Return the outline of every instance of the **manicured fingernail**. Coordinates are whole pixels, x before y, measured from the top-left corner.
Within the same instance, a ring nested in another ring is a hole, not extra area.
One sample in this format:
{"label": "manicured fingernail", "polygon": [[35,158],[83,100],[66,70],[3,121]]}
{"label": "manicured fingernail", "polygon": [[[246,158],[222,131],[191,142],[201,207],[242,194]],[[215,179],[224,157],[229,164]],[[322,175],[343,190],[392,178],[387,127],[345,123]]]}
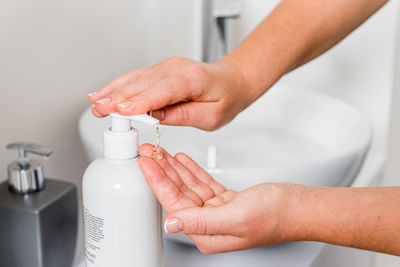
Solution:
{"label": "manicured fingernail", "polygon": [[96,102],[104,105],[110,104],[109,103],[111,102],[111,98],[105,98],[103,99],[99,100]]}
{"label": "manicured fingernail", "polygon": [[183,229],[181,221],[179,219],[175,219],[169,219],[165,222],[164,227],[165,232],[168,233],[178,233],[182,231]]}
{"label": "manicured fingernail", "polygon": [[161,121],[163,121],[165,118],[165,112],[162,108],[161,110],[156,110],[152,112],[152,116],[157,119]]}
{"label": "manicured fingernail", "polygon": [[118,104],[119,107],[123,109],[124,109],[130,106],[132,103],[133,102],[129,101],[127,102],[126,102]]}
{"label": "manicured fingernail", "polygon": [[96,92],[92,92],[94,93],[90,93],[89,92],[88,97],[92,97]]}

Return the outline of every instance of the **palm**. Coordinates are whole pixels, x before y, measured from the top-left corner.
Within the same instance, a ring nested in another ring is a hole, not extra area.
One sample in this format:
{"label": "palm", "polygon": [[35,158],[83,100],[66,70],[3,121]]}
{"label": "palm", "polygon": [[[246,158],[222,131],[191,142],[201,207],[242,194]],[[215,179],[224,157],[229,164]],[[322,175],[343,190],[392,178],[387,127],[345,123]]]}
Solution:
{"label": "palm", "polygon": [[139,161],[142,170],[151,188],[167,213],[171,213],[182,209],[195,207],[212,206],[218,206],[226,202],[224,200],[228,194],[226,188],[217,182],[203,169],[187,156],[181,152],[174,157],[164,150],[162,150],[163,158],[157,160],[150,157],[153,149],[152,145],[143,145],[140,150],[143,156]]}
{"label": "palm", "polygon": [[172,228],[173,233],[186,233],[203,253],[224,252],[276,243],[278,239],[273,236],[275,230],[279,220],[280,216],[271,216],[282,210],[286,210],[285,202],[281,202],[279,184],[263,184],[249,188],[240,192],[229,190],[217,182],[203,169],[185,154],[179,153],[173,157],[162,149],[163,159],[154,159],[150,157],[154,147],[148,144],[142,146],[140,150],[143,156],[138,162],[148,183],[165,210],[169,214],[166,220],[178,218],[182,222],[179,227]]}

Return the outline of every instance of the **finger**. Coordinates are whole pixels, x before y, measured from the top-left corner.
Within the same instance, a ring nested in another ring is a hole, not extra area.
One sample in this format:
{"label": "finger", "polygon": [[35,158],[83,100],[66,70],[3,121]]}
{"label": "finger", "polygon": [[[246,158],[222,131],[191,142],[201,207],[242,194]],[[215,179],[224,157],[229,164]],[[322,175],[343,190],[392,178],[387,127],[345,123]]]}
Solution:
{"label": "finger", "polygon": [[179,153],[175,155],[175,157],[180,163],[192,173],[202,182],[210,187],[216,195],[219,195],[226,191],[226,188],[222,185],[214,180],[209,173],[202,168],[194,161],[188,156],[183,153]]}
{"label": "finger", "polygon": [[211,254],[227,252],[235,251],[244,249],[248,248],[247,243],[245,239],[241,237],[228,235],[188,235],[192,240],[200,251],[205,254]]}
{"label": "finger", "polygon": [[165,114],[164,107],[163,109],[155,110],[153,110],[151,115],[155,118],[159,120],[161,123],[165,118]]}
{"label": "finger", "polygon": [[140,146],[139,149],[140,154],[145,156],[147,157],[151,157],[151,156],[153,152],[154,146],[150,144],[144,144]]}
{"label": "finger", "polygon": [[180,163],[175,158],[168,154],[166,158],[170,165],[174,168],[176,172],[182,180],[187,187],[194,192],[201,198],[202,202],[203,203],[212,198],[215,196],[214,191],[207,185],[202,182],[194,175]]}
{"label": "finger", "polygon": [[[164,78],[168,74],[165,72],[158,68],[155,69],[155,70],[147,72],[135,80],[133,80],[121,87],[109,93],[106,98],[100,100],[96,102],[96,107],[101,113],[105,114],[109,114],[113,112],[119,112],[120,109],[124,110],[125,107],[131,105],[131,101],[129,99],[152,87],[158,81]],[[130,113],[123,113],[123,115],[133,115]]]}
{"label": "finger", "polygon": [[135,79],[140,76],[144,73],[148,71],[151,67],[145,67],[147,68],[143,68],[128,72],[125,73],[117,77],[108,83],[102,88],[96,92],[89,94],[88,97],[89,101],[94,104],[94,103],[103,98],[104,98],[110,93],[118,88]]}
{"label": "finger", "polygon": [[[169,163],[167,159],[167,157],[171,157],[168,152],[164,150],[162,151],[163,157],[160,159],[155,160],[155,161],[164,171],[169,178],[185,196],[193,200],[198,206],[202,206],[203,202],[201,198],[194,192],[187,187],[181,178],[175,170]],[[149,144],[145,144],[140,147],[140,152],[145,155],[149,156],[153,153],[154,146]]]}
{"label": "finger", "polygon": [[230,203],[234,199],[237,194],[237,192],[233,190],[226,190],[226,191],[219,195],[215,196],[215,197],[210,199],[206,202],[205,202],[203,206],[208,206],[215,207],[222,206],[222,205]]}
{"label": "finger", "polygon": [[[159,163],[162,168],[165,168],[164,171],[171,175],[169,179],[173,180],[178,188],[182,189],[182,191],[186,191],[186,187],[190,191],[195,193],[199,198],[201,202],[198,206],[202,206],[204,202],[211,198],[215,196],[213,191],[208,186],[197,179],[191,172],[186,169],[173,157],[166,151],[162,149],[163,158],[155,162]],[[150,148],[152,151],[153,146],[148,144],[141,147],[143,153],[148,155],[150,152]]]}
{"label": "finger", "polygon": [[237,236],[241,233],[234,217],[235,215],[229,207],[225,206],[219,207],[196,207],[179,210],[168,215],[164,224],[164,228],[167,233],[184,233],[190,235],[228,235]]}
{"label": "finger", "polygon": [[124,115],[127,114],[141,114],[146,113],[152,110],[157,110],[170,105],[183,101],[194,99],[200,95],[203,85],[200,83],[193,83],[191,78],[186,77],[191,75],[177,73],[159,81],[150,88],[135,96],[129,99],[129,104],[122,107],[118,107],[118,112]]}
{"label": "finger", "polygon": [[176,186],[168,177],[159,165],[152,159],[148,157],[142,156],[138,161],[140,167],[149,185],[153,191],[155,195],[167,213],[170,213],[178,210],[197,206],[191,199],[185,197],[183,194]]}
{"label": "finger", "polygon": [[222,198],[223,197],[216,195],[218,196],[214,196],[216,197],[210,199],[204,203],[203,207],[217,207],[221,206],[225,204]]}
{"label": "finger", "polygon": [[[203,130],[210,131],[218,129],[222,125],[220,117],[227,117],[226,114],[220,113],[217,108],[217,102],[194,102],[181,102],[177,104],[168,106],[160,110],[163,113],[156,114],[162,118],[158,118],[162,124],[171,125],[186,126],[190,126],[198,128]],[[204,119],[204,112],[207,111],[207,120]]]}
{"label": "finger", "polygon": [[93,115],[99,118],[102,118],[106,116],[106,115],[103,114],[97,111],[94,105],[93,105],[91,109]]}

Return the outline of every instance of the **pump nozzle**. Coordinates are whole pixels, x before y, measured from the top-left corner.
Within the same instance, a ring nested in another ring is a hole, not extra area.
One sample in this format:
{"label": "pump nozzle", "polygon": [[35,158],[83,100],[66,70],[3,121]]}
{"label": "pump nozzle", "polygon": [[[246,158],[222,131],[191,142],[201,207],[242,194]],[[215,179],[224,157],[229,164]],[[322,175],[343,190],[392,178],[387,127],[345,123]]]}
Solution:
{"label": "pump nozzle", "polygon": [[138,154],[138,133],[136,129],[131,126],[131,121],[139,121],[150,125],[155,126],[159,124],[158,120],[148,115],[144,114],[138,115],[126,116],[116,113],[110,114],[112,120],[111,124],[111,128],[104,132],[104,156],[108,158],[115,159],[128,159],[136,157]]}
{"label": "pump nozzle", "polygon": [[126,132],[131,130],[131,121],[139,121],[154,126],[160,123],[158,120],[150,116],[145,114],[137,115],[125,116],[118,113],[113,113],[109,115],[112,117],[112,123],[111,130],[115,132]]}

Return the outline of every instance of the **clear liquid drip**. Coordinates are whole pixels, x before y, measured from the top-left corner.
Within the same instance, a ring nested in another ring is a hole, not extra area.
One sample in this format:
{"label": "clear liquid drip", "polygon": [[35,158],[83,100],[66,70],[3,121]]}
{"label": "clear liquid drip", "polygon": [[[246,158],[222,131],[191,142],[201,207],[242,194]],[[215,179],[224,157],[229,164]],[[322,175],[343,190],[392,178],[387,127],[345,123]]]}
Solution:
{"label": "clear liquid drip", "polygon": [[158,123],[156,126],[155,124],[155,135],[156,143],[154,148],[152,152],[152,158],[159,160],[163,158],[163,155],[161,151],[160,136],[160,131]]}

